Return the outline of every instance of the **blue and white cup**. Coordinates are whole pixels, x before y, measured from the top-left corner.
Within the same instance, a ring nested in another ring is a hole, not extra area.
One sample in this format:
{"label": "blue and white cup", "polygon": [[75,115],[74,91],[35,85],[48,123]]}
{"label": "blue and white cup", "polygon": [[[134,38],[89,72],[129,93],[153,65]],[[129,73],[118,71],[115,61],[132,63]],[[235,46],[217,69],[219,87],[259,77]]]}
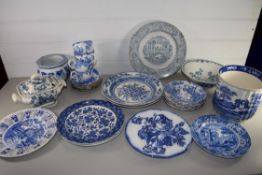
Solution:
{"label": "blue and white cup", "polygon": [[94,65],[96,62],[94,55],[94,53],[91,54],[78,56],[75,56],[76,60],[77,60],[81,62],[93,62]]}
{"label": "blue and white cup", "polygon": [[216,87],[215,93],[213,97],[213,103],[216,110],[222,115],[234,120],[239,121],[247,120],[253,116],[257,110],[257,109],[260,104],[262,96],[262,72],[259,71],[253,68],[239,65],[228,65],[220,68],[219,70],[218,83]]}
{"label": "blue and white cup", "polygon": [[69,66],[71,70],[74,70],[78,72],[89,72],[94,66],[94,62],[95,61],[91,60],[85,62],[83,61],[79,61],[78,59],[70,59],[68,63]]}
{"label": "blue and white cup", "polygon": [[77,56],[87,55],[90,54],[94,53],[93,42],[92,40],[87,40],[85,41],[80,41],[75,43],[74,42],[72,46],[73,46],[74,55]]}

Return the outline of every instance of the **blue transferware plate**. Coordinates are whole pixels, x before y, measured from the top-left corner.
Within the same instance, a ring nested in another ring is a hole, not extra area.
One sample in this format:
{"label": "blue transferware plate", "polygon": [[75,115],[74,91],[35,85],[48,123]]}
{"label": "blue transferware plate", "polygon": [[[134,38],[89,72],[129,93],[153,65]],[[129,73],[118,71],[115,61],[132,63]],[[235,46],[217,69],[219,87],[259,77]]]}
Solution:
{"label": "blue transferware plate", "polygon": [[207,87],[212,87],[216,85],[218,81],[218,72],[222,65],[216,62],[208,60],[202,59],[190,59],[192,60],[187,60],[183,65],[181,69],[182,73],[191,81],[200,85],[200,86]]}
{"label": "blue transferware plate", "polygon": [[133,68],[138,72],[142,72],[152,74],[159,78],[167,77],[175,73],[179,70],[183,63],[185,59],[186,53],[186,43],[183,35],[181,31],[173,25],[169,23],[162,21],[155,21],[146,24],[139,28],[136,32],[132,37],[130,42],[129,53],[130,61]]}
{"label": "blue transferware plate", "polygon": [[200,107],[205,103],[207,96],[207,94],[205,90],[200,86],[196,84],[186,81],[178,80],[177,80],[169,82],[165,87],[164,90],[164,94],[166,99],[168,103],[173,105],[180,109],[195,109],[196,106]]}
{"label": "blue transferware plate", "polygon": [[216,115],[203,115],[196,119],[192,124],[192,136],[194,140],[202,149],[211,154],[217,156],[225,158],[237,158],[242,156],[250,150],[251,144],[251,139],[249,135],[245,129],[239,124],[221,117]]}
{"label": "blue transferware plate", "polygon": [[0,122],[0,157],[17,157],[26,155],[31,153],[39,149],[49,142],[56,132],[56,118],[57,118],[55,114],[49,110],[40,108],[34,108],[32,109],[26,109],[18,111],[3,118]]}
{"label": "blue transferware plate", "polygon": [[135,150],[147,156],[154,158],[169,158],[177,156],[185,152],[189,147],[192,141],[191,131],[190,127],[184,119],[173,113],[168,111],[156,110],[145,110],[147,111],[140,112],[136,114],[127,122],[125,131],[125,135],[128,142]]}
{"label": "blue transferware plate", "polygon": [[121,110],[116,106],[109,102],[102,100],[97,100],[91,99],[93,100],[87,100],[78,102],[73,104],[65,109],[60,115],[57,121],[57,128],[63,138],[71,143],[81,146],[89,146],[98,145],[107,142],[119,134],[124,122],[124,116]]}
{"label": "blue transferware plate", "polygon": [[163,86],[159,79],[151,75],[142,73],[134,72],[123,72],[125,73],[121,73],[110,76],[104,83],[102,88],[102,92],[104,96],[110,100],[113,103],[123,107],[136,107],[148,105],[157,102],[161,97],[163,93]]}

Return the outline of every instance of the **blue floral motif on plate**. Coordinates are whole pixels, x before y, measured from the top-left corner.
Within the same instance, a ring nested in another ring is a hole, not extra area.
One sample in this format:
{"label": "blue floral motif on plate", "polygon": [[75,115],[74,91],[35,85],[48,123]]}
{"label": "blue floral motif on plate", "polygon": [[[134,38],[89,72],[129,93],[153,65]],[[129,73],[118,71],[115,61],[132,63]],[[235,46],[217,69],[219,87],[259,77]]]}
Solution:
{"label": "blue floral motif on plate", "polygon": [[125,107],[134,107],[141,106],[154,103],[160,99],[163,93],[163,88],[162,84],[159,79],[151,75],[135,72],[126,72],[117,74],[111,76],[104,82],[102,90],[103,95],[111,101],[116,104]]}
{"label": "blue floral motif on plate", "polygon": [[117,107],[111,103],[106,101],[100,100],[85,100],[87,101],[82,101],[74,104],[66,108],[60,115],[57,122],[57,127],[59,131],[63,138],[74,144],[82,146],[91,146],[101,144],[106,142],[110,140],[119,134],[124,122],[124,116],[121,110]]}
{"label": "blue floral motif on plate", "polygon": [[192,140],[190,128],[186,121],[180,117],[175,114],[168,111],[154,110],[149,110],[142,112],[138,113],[131,118],[127,123],[125,132],[126,138],[128,142],[134,149],[143,154],[150,157],[157,158],[168,158],[177,156],[181,154],[187,150]]}
{"label": "blue floral motif on plate", "polygon": [[55,114],[50,111],[45,109],[36,108],[34,109],[27,109],[19,111],[13,114],[11,114],[3,118],[0,122],[0,139],[2,140],[0,146],[0,157],[16,157],[25,155],[33,152],[39,149],[46,144],[47,144],[50,139],[55,135],[56,131],[56,118]]}
{"label": "blue floral motif on plate", "polygon": [[211,154],[217,156],[225,158],[237,158],[242,156],[247,153],[251,146],[251,139],[249,135],[245,129],[239,124],[216,115],[204,115],[196,119],[192,124],[192,136],[194,140],[202,149]]}

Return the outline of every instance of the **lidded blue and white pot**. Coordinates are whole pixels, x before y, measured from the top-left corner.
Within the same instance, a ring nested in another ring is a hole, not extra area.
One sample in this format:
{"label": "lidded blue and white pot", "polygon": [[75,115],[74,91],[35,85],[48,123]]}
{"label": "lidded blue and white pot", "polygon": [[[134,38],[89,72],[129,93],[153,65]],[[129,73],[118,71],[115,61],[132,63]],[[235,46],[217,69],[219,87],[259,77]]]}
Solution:
{"label": "lidded blue and white pot", "polygon": [[234,120],[239,121],[247,120],[253,116],[257,110],[258,106],[260,105],[262,94],[262,72],[259,71],[253,68],[239,65],[227,65],[220,68],[219,73],[218,82],[213,99],[213,103],[216,110],[223,115]]}

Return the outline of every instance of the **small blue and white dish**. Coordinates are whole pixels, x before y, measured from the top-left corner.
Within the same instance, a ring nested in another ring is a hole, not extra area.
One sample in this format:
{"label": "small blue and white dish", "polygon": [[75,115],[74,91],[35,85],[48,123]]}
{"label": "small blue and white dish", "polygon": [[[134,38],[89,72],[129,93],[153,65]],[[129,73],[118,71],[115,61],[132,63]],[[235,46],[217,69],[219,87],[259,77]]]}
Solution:
{"label": "small blue and white dish", "polygon": [[154,76],[148,74],[136,72],[125,72],[111,75],[108,79],[104,81],[102,89],[102,94],[109,100],[113,103],[123,107],[140,107],[152,104],[158,101],[162,97],[163,91],[163,86],[160,80]]}
{"label": "small blue and white dish", "polygon": [[212,155],[224,158],[237,158],[242,156],[248,152],[251,146],[251,139],[249,135],[245,129],[240,125],[230,120],[228,120],[220,116],[214,115],[203,115],[193,121],[191,128],[192,128],[192,136],[195,142],[205,151]]}
{"label": "small blue and white dish", "polygon": [[191,81],[200,85],[200,86],[207,87],[213,87],[217,84],[218,80],[218,72],[222,65],[213,61],[201,59],[190,59],[192,60],[187,60],[183,65],[181,69],[183,75],[184,75]]}
{"label": "small blue and white dish", "polygon": [[71,105],[64,109],[57,121],[57,128],[59,132],[65,140],[69,141],[70,143],[75,144],[81,146],[92,146],[101,144],[109,141],[115,137],[118,136],[124,123],[124,116],[121,109],[114,105],[110,102],[102,100],[97,100],[93,99],[91,100],[87,100],[78,102]]}
{"label": "small blue and white dish", "polygon": [[262,96],[262,72],[259,71],[253,68],[239,65],[227,65],[220,68],[219,73],[219,79],[213,98],[213,103],[215,108],[221,115],[236,121],[241,121],[249,119],[256,113],[257,109],[261,102]]}
{"label": "small blue and white dish", "polygon": [[71,71],[70,80],[73,87],[82,90],[89,90],[94,88],[100,85],[102,79],[100,75],[100,74],[97,69],[93,68],[88,72],[81,72]]}
{"label": "small blue and white dish", "polygon": [[182,154],[188,150],[190,145],[192,141],[191,131],[190,127],[184,119],[173,113],[168,111],[156,110],[145,110],[147,111],[140,112],[136,114],[130,118],[126,125],[125,134],[127,140],[131,147],[140,153],[147,156],[154,158],[170,158],[175,157]]}
{"label": "small blue and white dish", "polygon": [[182,33],[178,28],[171,24],[163,21],[154,21],[146,24],[141,27],[135,32],[130,41],[129,54],[130,61],[132,66],[137,72],[141,72],[150,74],[155,76],[161,78],[167,77],[177,72],[181,67],[185,59],[186,53],[186,43],[184,37]]}
{"label": "small blue and white dish", "polygon": [[186,81],[178,80],[177,80],[169,82],[165,87],[164,90],[165,99],[167,104],[174,108],[181,110],[195,110],[203,106],[206,100],[207,96],[207,94],[205,90],[200,86],[196,84]]}
{"label": "small blue and white dish", "polygon": [[38,66],[38,68],[37,73],[38,73],[44,76],[48,75],[49,76],[54,76],[57,78],[63,79],[66,80],[69,75],[68,59],[69,56],[62,54],[51,54],[40,57],[36,62],[36,63]]}
{"label": "small blue and white dish", "polygon": [[33,106],[34,107],[49,107],[53,106],[57,103],[57,99],[63,88],[66,87],[66,82],[62,79],[57,79],[56,77],[50,76],[42,76],[37,74],[33,74],[30,78],[30,79],[20,82],[16,87],[17,93],[13,93],[12,95],[12,99],[16,104],[16,102],[20,102],[25,104],[29,104]]}
{"label": "small blue and white dish", "polygon": [[94,53],[93,42],[92,40],[88,40],[84,41],[81,41],[73,43],[72,47],[73,46],[74,55],[76,56],[80,56]]}
{"label": "small blue and white dish", "polygon": [[39,149],[48,143],[52,139],[56,132],[56,120],[57,118],[55,114],[49,110],[44,109],[40,108],[35,108],[33,109],[26,109],[18,111],[12,114],[10,114],[3,118],[0,122],[0,157],[17,157],[26,155],[31,153]]}

